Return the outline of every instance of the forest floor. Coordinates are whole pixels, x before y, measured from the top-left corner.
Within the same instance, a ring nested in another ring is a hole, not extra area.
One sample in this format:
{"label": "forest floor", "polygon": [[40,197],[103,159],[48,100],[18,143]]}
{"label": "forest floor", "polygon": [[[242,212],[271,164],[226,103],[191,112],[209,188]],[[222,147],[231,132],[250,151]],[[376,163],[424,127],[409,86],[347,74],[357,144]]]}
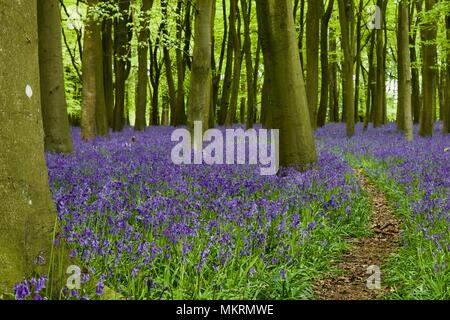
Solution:
{"label": "forest floor", "polygon": [[[338,275],[334,274],[329,274],[325,277],[317,281],[315,290],[317,298],[321,300],[366,300],[381,299],[393,289],[388,286],[383,285],[383,277],[382,266],[393,252],[394,253],[399,247],[400,241],[400,220],[395,217],[393,210],[389,205],[388,201],[384,193],[379,190],[360,172],[355,172],[362,188],[368,193],[372,200],[372,212],[369,223],[371,233],[371,237],[352,238],[348,239],[351,249],[345,253],[337,267],[341,271]],[[368,283],[372,283],[376,276],[374,268],[380,268],[381,287],[370,289]]]}

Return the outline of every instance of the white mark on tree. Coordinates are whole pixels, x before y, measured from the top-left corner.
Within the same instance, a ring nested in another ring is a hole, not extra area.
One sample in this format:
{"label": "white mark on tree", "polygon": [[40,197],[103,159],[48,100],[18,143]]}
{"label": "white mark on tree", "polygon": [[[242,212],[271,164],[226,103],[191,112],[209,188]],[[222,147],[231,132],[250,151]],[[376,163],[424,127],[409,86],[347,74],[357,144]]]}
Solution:
{"label": "white mark on tree", "polygon": [[26,92],[27,97],[31,99],[32,95],[33,95],[33,91],[30,85],[27,85],[26,88],[25,92]]}

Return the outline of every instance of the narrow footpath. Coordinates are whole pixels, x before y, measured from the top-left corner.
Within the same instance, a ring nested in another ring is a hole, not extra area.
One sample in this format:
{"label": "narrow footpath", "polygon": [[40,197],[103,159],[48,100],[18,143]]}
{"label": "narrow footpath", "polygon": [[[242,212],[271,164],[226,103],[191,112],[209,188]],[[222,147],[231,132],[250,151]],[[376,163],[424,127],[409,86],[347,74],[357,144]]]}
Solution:
{"label": "narrow footpath", "polygon": [[373,236],[371,237],[353,238],[348,240],[351,245],[350,251],[346,252],[339,262],[338,268],[342,270],[342,274],[330,275],[326,278],[317,280],[315,287],[316,298],[320,300],[371,300],[382,299],[391,289],[384,284],[382,267],[388,257],[398,249],[400,241],[400,220],[396,218],[393,211],[390,207],[386,196],[369,182],[360,172],[355,172],[362,188],[368,193],[372,200],[372,213],[369,221],[369,225]]}

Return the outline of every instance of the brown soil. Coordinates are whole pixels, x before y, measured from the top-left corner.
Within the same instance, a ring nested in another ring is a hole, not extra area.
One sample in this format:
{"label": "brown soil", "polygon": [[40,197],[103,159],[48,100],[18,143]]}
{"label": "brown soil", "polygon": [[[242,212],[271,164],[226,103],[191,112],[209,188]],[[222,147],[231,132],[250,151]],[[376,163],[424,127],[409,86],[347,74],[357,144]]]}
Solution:
{"label": "brown soil", "polygon": [[[393,211],[389,206],[385,195],[374,187],[361,173],[357,172],[356,173],[362,187],[372,197],[372,213],[369,224],[374,237],[353,238],[348,240],[352,246],[349,252],[345,253],[341,261],[338,265],[338,268],[343,270],[342,274],[328,275],[327,278],[318,280],[315,286],[316,298],[320,300],[367,300],[380,299],[392,289],[383,285],[383,272],[382,265],[386,260],[399,246],[399,239],[400,221],[394,216]],[[367,285],[368,278],[373,274],[368,272],[368,266],[376,266],[380,267],[381,275],[381,289],[369,289]]]}

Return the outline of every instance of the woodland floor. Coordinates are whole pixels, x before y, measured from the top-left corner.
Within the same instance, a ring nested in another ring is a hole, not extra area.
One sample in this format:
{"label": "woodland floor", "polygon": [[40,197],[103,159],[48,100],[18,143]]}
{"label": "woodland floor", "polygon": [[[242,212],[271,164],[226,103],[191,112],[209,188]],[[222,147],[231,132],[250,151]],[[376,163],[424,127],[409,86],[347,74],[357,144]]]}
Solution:
{"label": "woodland floor", "polygon": [[[317,298],[321,300],[373,300],[380,299],[393,289],[383,284],[383,265],[387,258],[398,249],[400,241],[400,220],[395,217],[393,211],[389,205],[386,196],[369,182],[360,172],[355,172],[363,189],[368,193],[372,200],[372,213],[369,222],[371,237],[351,238],[347,240],[351,245],[350,250],[344,254],[337,267],[343,273],[335,274],[329,274],[324,278],[317,281],[315,288]],[[381,269],[381,289],[369,289],[367,285],[367,280],[371,275],[368,271],[368,266],[379,266]]]}

